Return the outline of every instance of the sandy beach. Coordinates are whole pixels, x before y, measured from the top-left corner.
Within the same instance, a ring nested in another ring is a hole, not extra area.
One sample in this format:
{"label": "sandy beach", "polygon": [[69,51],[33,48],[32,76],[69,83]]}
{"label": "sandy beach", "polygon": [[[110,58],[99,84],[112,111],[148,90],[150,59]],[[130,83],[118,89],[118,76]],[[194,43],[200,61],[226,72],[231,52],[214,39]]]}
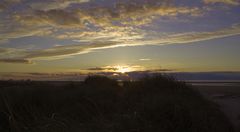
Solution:
{"label": "sandy beach", "polygon": [[218,104],[220,108],[226,115],[228,117],[235,127],[237,132],[239,132],[240,130],[240,83],[207,83],[203,82],[205,83],[192,83],[193,86],[202,93],[205,97],[214,102]]}

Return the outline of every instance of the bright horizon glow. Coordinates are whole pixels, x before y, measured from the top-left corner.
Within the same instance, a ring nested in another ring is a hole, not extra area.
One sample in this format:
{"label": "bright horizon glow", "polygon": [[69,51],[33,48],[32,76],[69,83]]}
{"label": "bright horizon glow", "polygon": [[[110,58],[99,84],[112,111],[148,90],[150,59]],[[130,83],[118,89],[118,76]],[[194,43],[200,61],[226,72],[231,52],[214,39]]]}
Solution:
{"label": "bright horizon glow", "polygon": [[116,72],[124,74],[125,73],[130,72],[135,70],[128,66],[121,66],[119,65],[114,67],[117,69]]}

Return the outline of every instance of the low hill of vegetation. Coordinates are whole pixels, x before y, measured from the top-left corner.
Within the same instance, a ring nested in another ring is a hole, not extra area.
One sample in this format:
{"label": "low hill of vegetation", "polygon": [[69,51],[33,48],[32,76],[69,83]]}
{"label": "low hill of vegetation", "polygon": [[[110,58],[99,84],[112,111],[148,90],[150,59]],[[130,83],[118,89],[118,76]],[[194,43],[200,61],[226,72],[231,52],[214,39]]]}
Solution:
{"label": "low hill of vegetation", "polygon": [[129,81],[121,82],[120,86],[118,81],[102,76],[90,76],[83,82],[69,82],[59,85],[55,85],[48,82],[44,82],[24,81],[20,82],[10,81],[0,83],[0,131],[3,132],[89,132],[234,132],[230,123],[224,115],[219,109],[217,105],[205,99],[196,91],[190,86],[182,82],[177,81],[173,78],[160,75],[156,76],[143,78],[137,81]]}

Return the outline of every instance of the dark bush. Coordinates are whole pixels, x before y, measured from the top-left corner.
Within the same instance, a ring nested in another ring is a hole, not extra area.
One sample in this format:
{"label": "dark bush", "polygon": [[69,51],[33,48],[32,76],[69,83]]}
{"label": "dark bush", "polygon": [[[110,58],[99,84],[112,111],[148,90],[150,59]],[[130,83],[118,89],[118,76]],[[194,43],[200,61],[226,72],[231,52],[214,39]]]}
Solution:
{"label": "dark bush", "polygon": [[11,131],[38,132],[96,132],[106,132],[110,131],[119,132],[176,132],[180,131],[189,132],[233,132],[232,126],[223,114],[215,104],[205,99],[197,92],[183,82],[176,81],[175,78],[158,75],[159,76],[146,77],[137,81],[127,82],[123,82],[122,86],[118,85],[118,81],[101,76],[89,76],[83,83],[75,82],[66,83],[59,86],[54,85],[50,82],[40,82],[42,83],[32,82],[24,83],[18,82],[8,82],[3,84],[8,86],[4,90],[0,89],[1,95],[5,98],[0,98],[0,111],[9,114],[12,119],[7,122],[6,115],[0,115],[0,131],[6,130],[9,122]]}
{"label": "dark bush", "polygon": [[93,76],[89,76],[85,79],[84,84],[92,86],[102,87],[106,86],[104,87],[109,87],[113,86],[114,87],[118,86],[118,82],[116,80],[108,78],[109,77],[95,75]]}

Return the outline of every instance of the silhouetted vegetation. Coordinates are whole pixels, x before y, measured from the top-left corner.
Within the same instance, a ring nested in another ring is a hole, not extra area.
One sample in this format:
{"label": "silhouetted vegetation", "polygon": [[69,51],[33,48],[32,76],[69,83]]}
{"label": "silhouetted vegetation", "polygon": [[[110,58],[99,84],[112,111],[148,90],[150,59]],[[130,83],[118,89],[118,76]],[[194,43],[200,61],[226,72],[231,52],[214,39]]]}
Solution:
{"label": "silhouetted vegetation", "polygon": [[120,86],[116,80],[101,76],[89,76],[83,83],[79,82],[61,82],[61,86],[56,82],[40,82],[24,81],[18,82],[14,81],[0,82],[0,89],[1,95],[0,104],[0,132],[60,132],[233,132],[232,126],[223,114],[218,108],[218,106],[206,100],[197,92],[183,82],[176,81],[174,78],[159,75],[152,77],[146,77],[137,81],[126,81]]}

